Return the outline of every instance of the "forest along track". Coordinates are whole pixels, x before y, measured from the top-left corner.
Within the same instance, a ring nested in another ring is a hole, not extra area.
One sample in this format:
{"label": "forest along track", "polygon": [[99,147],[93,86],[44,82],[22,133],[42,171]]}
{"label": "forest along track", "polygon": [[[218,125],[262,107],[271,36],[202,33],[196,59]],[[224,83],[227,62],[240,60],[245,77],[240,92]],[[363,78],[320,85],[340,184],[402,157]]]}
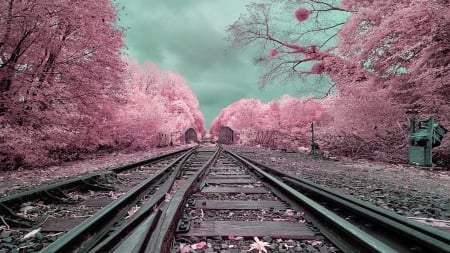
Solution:
{"label": "forest along track", "polygon": [[[193,148],[168,153],[134,163],[106,170],[98,171],[42,186],[29,190],[13,194],[0,198],[0,224],[4,229],[0,228],[0,252],[16,252],[21,251],[36,252],[55,240],[65,232],[72,229],[127,192],[149,178],[155,177],[167,167],[193,152]],[[130,202],[127,208],[136,208],[136,203]]]}

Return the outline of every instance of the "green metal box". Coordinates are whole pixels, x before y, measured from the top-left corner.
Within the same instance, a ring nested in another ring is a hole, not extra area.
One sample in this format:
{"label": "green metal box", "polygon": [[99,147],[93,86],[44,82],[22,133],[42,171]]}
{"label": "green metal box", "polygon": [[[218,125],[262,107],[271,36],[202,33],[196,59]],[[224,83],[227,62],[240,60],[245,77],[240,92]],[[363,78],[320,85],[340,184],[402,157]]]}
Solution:
{"label": "green metal box", "polygon": [[432,167],[432,148],[440,145],[442,141],[443,137],[448,131],[444,127],[440,125],[435,123],[434,117],[429,117],[431,118],[417,120],[412,118],[410,122],[409,153],[409,163],[414,165],[427,166]]}

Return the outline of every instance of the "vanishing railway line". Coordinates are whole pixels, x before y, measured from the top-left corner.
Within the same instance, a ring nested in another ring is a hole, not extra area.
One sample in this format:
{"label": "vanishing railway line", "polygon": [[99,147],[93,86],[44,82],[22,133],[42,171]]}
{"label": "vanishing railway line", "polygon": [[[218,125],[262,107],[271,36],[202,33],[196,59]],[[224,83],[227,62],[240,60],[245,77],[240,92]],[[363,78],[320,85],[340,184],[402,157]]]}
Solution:
{"label": "vanishing railway line", "polygon": [[[45,245],[41,252],[240,252],[251,249],[255,252],[264,248],[269,252],[318,252],[317,245],[327,245],[320,251],[340,252],[450,252],[450,234],[407,219],[401,216],[289,175],[242,157],[218,146],[200,146],[195,149],[185,150],[161,166],[155,161],[150,167],[140,163],[139,169],[130,170],[132,166],[122,170],[122,175],[100,184],[89,183],[93,202],[100,202],[101,192],[117,195],[117,199],[107,204],[100,204],[95,208],[85,211],[84,221],[71,229],[57,227],[68,218],[45,220],[39,225],[49,233],[64,232],[58,239]],[[55,199],[70,200],[75,198],[67,197],[70,188],[57,187],[60,197]],[[83,197],[80,209],[89,209],[87,198]],[[0,201],[4,207],[12,205],[11,196],[8,202]],[[75,200],[64,205],[80,206]],[[127,183],[121,187],[114,186],[116,182]],[[25,221],[19,222],[15,225],[28,225]],[[19,199],[29,199],[23,196]]]}

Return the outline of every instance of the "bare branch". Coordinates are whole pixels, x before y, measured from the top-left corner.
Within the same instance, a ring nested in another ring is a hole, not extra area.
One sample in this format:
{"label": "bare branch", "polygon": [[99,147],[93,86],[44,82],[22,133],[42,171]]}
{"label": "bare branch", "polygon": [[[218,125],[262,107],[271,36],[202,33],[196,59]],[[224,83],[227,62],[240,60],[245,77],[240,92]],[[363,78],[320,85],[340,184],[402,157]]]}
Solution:
{"label": "bare branch", "polygon": [[337,7],[325,2],[316,0],[308,0],[314,3],[324,5],[328,7],[328,9],[314,9],[314,11],[333,11],[331,10],[340,11],[349,12],[348,10]]}

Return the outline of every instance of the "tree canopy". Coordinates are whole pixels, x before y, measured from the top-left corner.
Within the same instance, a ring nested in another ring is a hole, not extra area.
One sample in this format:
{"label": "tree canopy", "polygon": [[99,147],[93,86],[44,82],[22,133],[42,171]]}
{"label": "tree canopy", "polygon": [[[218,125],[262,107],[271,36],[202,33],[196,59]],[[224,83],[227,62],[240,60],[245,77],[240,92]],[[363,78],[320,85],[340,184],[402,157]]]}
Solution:
{"label": "tree canopy", "polygon": [[[365,0],[272,0],[249,5],[247,13],[243,14],[229,29],[229,38],[234,46],[258,45],[261,49],[256,62],[265,67],[266,71],[262,77],[260,85],[264,86],[270,83],[283,83],[286,79],[301,80],[301,76],[314,75],[328,76],[333,83],[326,95],[338,93],[329,111],[334,120],[324,133],[327,137],[327,145],[338,153],[349,154],[348,150],[355,150],[355,145],[368,148],[359,154],[373,158],[377,152],[396,154],[396,159],[406,158],[407,142],[407,129],[410,118],[435,116],[439,122],[448,128],[450,124],[450,103],[449,99],[450,85],[449,75],[450,17],[446,14],[450,8],[447,0],[402,0],[398,1],[384,0],[379,1]],[[448,141],[436,153],[449,163],[450,145]],[[347,136],[346,143],[341,143],[342,136]]]}
{"label": "tree canopy", "polygon": [[6,0],[0,2],[0,170],[16,169],[22,167],[43,166],[51,163],[80,158],[83,154],[103,150],[114,150],[128,148],[146,148],[158,145],[157,133],[167,136],[193,126],[199,133],[205,133],[203,118],[198,108],[198,101],[181,76],[172,72],[159,70],[153,63],[146,63],[143,68],[135,61],[126,61],[123,54],[124,44],[123,35],[124,29],[117,25],[117,7],[109,0],[64,0],[58,1],[38,0]]}

